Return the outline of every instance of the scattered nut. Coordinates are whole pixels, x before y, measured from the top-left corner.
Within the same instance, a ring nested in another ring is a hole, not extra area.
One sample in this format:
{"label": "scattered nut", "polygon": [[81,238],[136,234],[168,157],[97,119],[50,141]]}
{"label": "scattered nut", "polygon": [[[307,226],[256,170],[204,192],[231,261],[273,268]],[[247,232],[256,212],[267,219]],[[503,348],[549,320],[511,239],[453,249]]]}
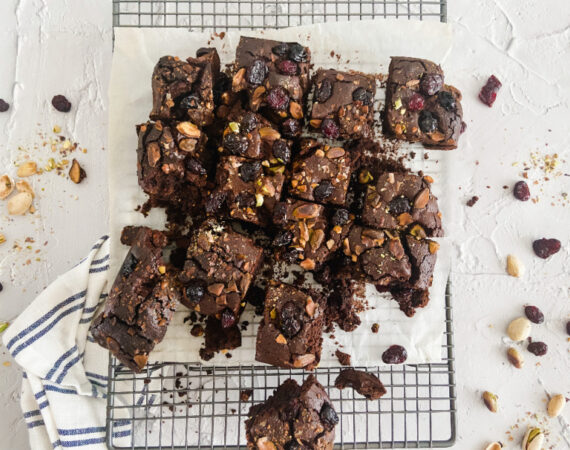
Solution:
{"label": "scattered nut", "polygon": [[14,188],[14,184],[10,177],[7,175],[3,175],[0,179],[0,199],[2,200],[8,197],[12,192]]}
{"label": "scattered nut", "polygon": [[501,450],[503,447],[502,443],[500,442],[493,442],[486,447],[485,450]]}
{"label": "scattered nut", "polygon": [[33,175],[37,173],[37,165],[34,161],[29,161],[22,164],[18,167],[17,174],[20,177],[27,177]]}
{"label": "scattered nut", "polygon": [[72,181],[77,184],[81,183],[86,176],[86,172],[85,171],[80,165],[76,159],[73,159],[71,168],[70,168],[69,172],[69,176]]}
{"label": "scattered nut", "polygon": [[515,319],[509,324],[507,329],[507,333],[510,339],[514,341],[521,341],[526,339],[530,335],[531,327],[531,323],[526,317],[520,317]]}
{"label": "scattered nut", "polygon": [[33,198],[31,194],[27,192],[20,192],[9,199],[7,204],[8,210],[9,215],[22,215],[26,213],[31,207]]}
{"label": "scattered nut", "polygon": [[522,276],[524,272],[524,266],[516,256],[508,254],[507,259],[507,272],[510,276],[517,277],[517,278]]}
{"label": "scattered nut", "polygon": [[498,405],[497,402],[497,396],[488,391],[484,391],[482,395],[482,398],[486,406],[489,410],[490,411],[494,413],[497,412]]}
{"label": "scattered nut", "polygon": [[514,347],[510,347],[507,351],[507,356],[509,361],[512,365],[518,369],[522,368],[524,364],[524,358],[522,354],[515,348]]}
{"label": "scattered nut", "polygon": [[522,444],[522,450],[541,450],[544,443],[544,435],[540,428],[534,427],[533,428],[529,428],[527,432],[524,437]]}
{"label": "scattered nut", "polygon": [[275,341],[276,343],[285,345],[286,343],[287,345],[287,340],[284,336],[283,334],[279,334],[276,338]]}
{"label": "scattered nut", "polygon": [[263,438],[259,438],[256,442],[256,445],[259,450],[276,450],[276,447],[274,443],[270,441],[267,437],[261,437]]}
{"label": "scattered nut", "polygon": [[201,132],[197,126],[191,122],[187,121],[184,122],[180,122],[176,127],[179,132],[184,135],[188,137],[197,139],[201,136]]}
{"label": "scattered nut", "polygon": [[316,266],[316,265],[313,259],[308,258],[304,260],[300,263],[300,265],[301,267],[306,270],[313,270]]}
{"label": "scattered nut", "polygon": [[424,188],[423,190],[418,193],[414,200],[414,205],[413,203],[414,208],[421,209],[425,208],[429,202],[430,192],[428,188]]}
{"label": "scattered nut", "polygon": [[6,242],[6,240],[5,236],[1,233],[0,234],[0,244],[2,244]]}
{"label": "scattered nut", "polygon": [[305,354],[296,357],[292,365],[296,368],[300,368],[305,367],[315,361],[316,357],[312,354]]}
{"label": "scattered nut", "polygon": [[560,414],[564,407],[566,403],[565,397],[561,394],[557,394],[550,399],[548,403],[547,410],[548,416],[552,418],[556,417]]}
{"label": "scattered nut", "polygon": [[1,322],[0,323],[0,333],[3,333],[8,327],[10,325],[9,322],[3,322],[5,321]]}
{"label": "scattered nut", "polygon": [[35,198],[35,194],[33,190],[28,182],[24,180],[19,180],[21,181],[16,182],[15,186],[18,192],[26,192],[32,195],[32,198]]}

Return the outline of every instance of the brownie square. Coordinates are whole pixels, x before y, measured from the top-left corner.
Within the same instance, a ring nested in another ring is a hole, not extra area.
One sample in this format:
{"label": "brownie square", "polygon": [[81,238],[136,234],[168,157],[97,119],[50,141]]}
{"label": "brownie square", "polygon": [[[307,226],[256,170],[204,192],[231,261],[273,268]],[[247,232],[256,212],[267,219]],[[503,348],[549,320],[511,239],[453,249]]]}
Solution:
{"label": "brownie square", "polygon": [[193,234],[187,253],[187,258],[180,279],[184,286],[181,302],[187,307],[203,314],[221,319],[226,328],[232,326],[239,317],[244,304],[243,299],[262,261],[263,250],[255,245],[252,239],[232,230],[230,226],[209,218]]}
{"label": "brownie square", "polygon": [[428,60],[404,57],[393,57],[390,64],[386,91],[385,132],[397,138],[413,142],[420,141],[424,146],[446,150],[457,148],[457,142],[466,125],[462,122],[461,92],[454,87],[444,84],[444,75],[440,66]]}
{"label": "brownie square", "polygon": [[184,62],[177,57],[167,56],[161,57],[154,69],[152,77],[153,107],[149,117],[153,120],[189,120],[194,124],[200,127],[211,124],[214,118],[214,97],[213,88],[220,72],[220,62],[219,57],[215,49],[199,49],[196,58],[189,58]]}
{"label": "brownie square", "polygon": [[228,209],[229,217],[260,225],[266,225],[271,222],[274,208],[276,204],[280,199],[285,178],[283,165],[265,167],[262,162],[234,156],[227,156],[220,159],[216,174],[217,187],[213,195],[222,197]]}
{"label": "brownie square", "polygon": [[267,400],[251,407],[245,424],[248,449],[307,449],[332,450],[334,443],[335,427],[339,419],[325,390],[312,374],[299,386],[294,379],[289,379],[279,386]]}
{"label": "brownie square", "polygon": [[364,224],[374,228],[395,230],[404,229],[410,226],[419,225],[428,236],[436,237],[443,236],[443,231],[441,223],[441,214],[438,207],[437,198],[431,193],[430,178],[402,172],[388,172],[380,175],[375,183],[368,185],[362,217]]}
{"label": "brownie square", "polygon": [[207,361],[213,358],[215,353],[228,351],[241,346],[241,332],[237,323],[225,328],[223,322],[210,315],[206,321],[205,335],[204,342],[204,347],[199,350],[199,354],[203,360]]}
{"label": "brownie square", "polygon": [[320,360],[322,341],[322,332],[324,321],[324,306],[321,299],[314,293],[307,293],[287,284],[280,283],[267,286],[263,318],[258,329],[256,345],[256,361],[286,368],[303,368],[311,370],[317,366]]}
{"label": "brownie square", "polygon": [[368,138],[373,137],[373,118],[374,114],[373,105],[376,88],[374,76],[356,72],[342,72],[330,69],[330,70],[319,69],[313,79],[313,104],[310,119],[311,127],[320,131],[325,137],[333,139],[339,138],[346,139]]}

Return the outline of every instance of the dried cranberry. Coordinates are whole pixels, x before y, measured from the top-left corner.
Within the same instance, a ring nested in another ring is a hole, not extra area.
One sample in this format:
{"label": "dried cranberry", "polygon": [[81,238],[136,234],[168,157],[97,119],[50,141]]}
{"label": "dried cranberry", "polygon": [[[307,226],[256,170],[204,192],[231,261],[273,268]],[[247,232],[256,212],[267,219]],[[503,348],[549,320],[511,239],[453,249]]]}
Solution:
{"label": "dried cranberry", "polygon": [[132,252],[129,252],[122,265],[120,271],[122,276],[124,277],[128,277],[135,269],[138,264],[139,260],[136,258]]}
{"label": "dried cranberry", "polygon": [[292,242],[293,238],[293,234],[289,231],[281,231],[276,234],[276,235],[272,242],[272,245],[276,247],[281,247],[289,245]]}
{"label": "dried cranberry", "polygon": [[222,328],[229,328],[235,324],[236,320],[236,319],[233,312],[228,308],[227,308],[222,311],[221,318],[221,322]]}
{"label": "dried cranberry", "polygon": [[282,123],[281,128],[282,134],[286,137],[293,138],[299,136],[301,132],[301,125],[299,121],[295,119],[289,118]]}
{"label": "dried cranberry", "polygon": [[301,450],[304,448],[295,440],[291,440],[284,445],[284,450]]}
{"label": "dried cranberry", "polygon": [[179,102],[179,107],[182,109],[197,109],[200,105],[200,101],[199,97],[193,94],[192,94],[182,98]]}
{"label": "dried cranberry", "polygon": [[329,403],[325,403],[322,407],[319,415],[322,421],[328,426],[333,427],[339,423],[339,419],[337,414],[333,408]]}
{"label": "dried cranberry", "polygon": [[289,103],[289,97],[286,91],[283,87],[278,86],[270,90],[266,97],[266,102],[271,109],[278,110],[286,110]]}
{"label": "dried cranberry", "polygon": [[298,69],[298,67],[296,63],[290,60],[281,60],[277,65],[277,69],[281,74],[288,75],[292,76],[297,75]]}
{"label": "dried cranberry", "polygon": [[445,110],[450,111],[454,111],[456,108],[456,101],[454,95],[447,91],[440,91],[438,95],[438,102]]}
{"label": "dried cranberry", "polygon": [[364,105],[368,105],[372,104],[373,100],[373,93],[361,87],[360,87],[353,91],[352,96],[353,101],[361,101]]}
{"label": "dried cranberry", "polygon": [[282,42],[272,48],[272,52],[276,55],[281,57],[286,56],[289,50],[289,44],[284,42]]}
{"label": "dried cranberry", "polygon": [[339,128],[335,121],[329,118],[325,118],[322,122],[321,127],[321,131],[325,137],[332,138],[330,139],[335,139],[339,137],[340,133]]}
{"label": "dried cranberry", "polygon": [[537,356],[542,356],[546,354],[548,350],[548,347],[546,343],[539,341],[535,341],[528,344],[527,350]]}
{"label": "dried cranberry", "polygon": [[410,203],[408,199],[402,196],[394,198],[390,201],[389,206],[390,212],[395,215],[399,215],[403,213],[409,212],[411,208]]}
{"label": "dried cranberry", "polygon": [[346,224],[348,222],[349,218],[349,211],[341,208],[341,209],[336,210],[333,215],[331,221],[333,226],[342,226]]}
{"label": "dried cranberry", "polygon": [[254,85],[258,85],[262,84],[266,76],[267,76],[268,70],[266,63],[261,59],[255,59],[247,69],[246,72],[246,80],[249,84]]}
{"label": "dried cranberry", "polygon": [[253,181],[256,177],[261,168],[261,163],[258,161],[254,161],[250,162],[245,162],[240,166],[239,171],[240,176],[243,181],[247,183]]}
{"label": "dried cranberry", "polygon": [[541,258],[545,259],[555,254],[560,250],[561,246],[561,242],[556,239],[550,239],[542,238],[533,242],[533,249],[536,255]]}
{"label": "dried cranberry", "polygon": [[334,187],[329,180],[323,180],[319,185],[314,188],[313,194],[315,201],[320,202],[325,200],[333,193]]}
{"label": "dried cranberry", "polygon": [[291,150],[289,146],[285,140],[279,139],[274,141],[272,148],[272,152],[275,157],[279,159],[286,164],[290,162],[291,158]]}
{"label": "dried cranberry", "polygon": [[544,322],[544,316],[543,314],[538,307],[534,306],[526,306],[525,309],[525,314],[528,319],[532,322],[536,324],[540,324]]}
{"label": "dried cranberry", "polygon": [[219,211],[225,202],[227,194],[225,191],[215,191],[210,195],[206,201],[205,205],[205,209],[207,214],[213,214]]}
{"label": "dried cranberry", "polygon": [[438,123],[437,117],[432,113],[428,111],[421,111],[418,121],[419,126],[422,132],[426,133],[430,133],[436,130]]}
{"label": "dried cranberry", "polygon": [[479,94],[479,99],[484,103],[490,107],[492,106],[496,99],[497,93],[502,85],[500,81],[493,75],[491,75],[484,86],[482,88]]}
{"label": "dried cranberry", "polygon": [[570,322],[569,320],[566,324],[566,331],[569,336],[570,334]]}
{"label": "dried cranberry", "polygon": [[52,98],[52,104],[54,108],[58,111],[63,112],[69,112],[72,106],[65,96],[61,95],[57,95]]}
{"label": "dried cranberry", "polygon": [[324,79],[321,83],[320,87],[317,89],[316,94],[316,101],[320,103],[326,102],[331,96],[332,94],[332,84],[328,79]]}
{"label": "dried cranberry", "polygon": [[530,192],[528,184],[524,181],[521,180],[516,183],[513,189],[513,194],[515,198],[521,201],[528,201],[530,198]]}
{"label": "dried cranberry", "polygon": [[424,106],[424,99],[422,95],[418,93],[414,93],[410,98],[408,102],[408,109],[411,111],[419,111],[423,110]]}
{"label": "dried cranberry", "polygon": [[8,111],[8,110],[10,106],[7,102],[2,99],[0,99],[0,113]]}
{"label": "dried cranberry", "polygon": [[186,297],[193,305],[198,304],[201,300],[205,293],[204,287],[202,283],[194,280],[191,284],[187,285],[184,291]]}
{"label": "dried cranberry", "polygon": [[241,192],[236,196],[235,200],[239,207],[244,208],[254,208],[256,205],[256,200],[255,195],[249,192]]}
{"label": "dried cranberry", "polygon": [[442,88],[443,84],[443,79],[442,75],[434,73],[427,73],[420,79],[420,88],[421,92],[425,94],[430,96],[436,94]]}
{"label": "dried cranberry", "polygon": [[407,357],[407,352],[405,348],[399,345],[391,345],[382,355],[382,359],[384,363],[389,364],[400,364],[406,361]]}
{"label": "dried cranberry", "polygon": [[301,45],[297,43],[294,43],[289,45],[288,55],[290,59],[296,62],[303,62],[307,60],[308,55],[306,49]]}
{"label": "dried cranberry", "polygon": [[258,124],[258,120],[256,114],[252,112],[247,112],[243,117],[241,121],[241,130],[247,133],[250,132],[256,128]]}
{"label": "dried cranberry", "polygon": [[280,311],[280,328],[283,334],[287,338],[291,338],[298,334],[301,329],[302,323],[302,311],[298,308],[291,302],[286,302],[283,306]]}
{"label": "dried cranberry", "polygon": [[224,137],[223,142],[223,146],[230,154],[237,155],[243,155],[247,150],[249,144],[246,137],[238,134],[233,133],[229,133]]}
{"label": "dried cranberry", "polygon": [[201,175],[206,175],[207,172],[203,165],[198,159],[194,158],[188,158],[186,161],[186,166],[189,171],[196,174]]}

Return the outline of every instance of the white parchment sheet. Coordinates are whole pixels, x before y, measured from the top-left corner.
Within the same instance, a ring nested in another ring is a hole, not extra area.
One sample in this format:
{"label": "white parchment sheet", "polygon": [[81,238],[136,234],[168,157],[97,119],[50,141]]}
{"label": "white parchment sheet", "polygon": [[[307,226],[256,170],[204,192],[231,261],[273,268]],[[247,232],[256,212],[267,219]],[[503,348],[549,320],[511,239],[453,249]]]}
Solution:
{"label": "white parchment sheet", "polygon": [[[382,19],[369,21],[321,24],[278,30],[227,32],[223,38],[206,33],[192,32],[182,29],[154,29],[116,28],[110,90],[109,187],[110,191],[111,261],[110,277],[114,277],[127,251],[119,241],[121,229],[127,225],[145,225],[162,229],[165,222],[162,210],[154,210],[146,218],[134,209],[146,201],[146,196],[137,185],[136,154],[137,141],[135,125],[146,121],[151,108],[151,75],[155,64],[161,56],[169,54],[183,58],[194,55],[199,47],[216,46],[223,64],[232,62],[240,35],[257,36],[286,41],[297,41],[310,47],[315,68],[352,69],[372,73],[386,73],[391,56],[412,56],[426,58],[443,64],[448,82],[453,83],[452,68],[445,67],[444,60],[451,47],[451,28],[444,24]],[[334,340],[325,335],[321,366],[339,365],[334,353],[337,348],[352,355],[352,365],[382,365],[381,354],[391,344],[402,344],[408,351],[408,363],[440,362],[442,354],[442,337],[444,330],[444,293],[449,270],[450,248],[445,237],[441,242],[429,306],[418,310],[413,318],[406,317],[388,296],[378,294],[372,285],[367,286],[367,301],[372,308],[361,315],[362,325],[351,333],[334,330]],[[188,325],[182,322],[189,312],[181,305],[163,341],[150,356],[151,361],[201,362],[198,353],[203,339],[190,336]],[[435,178],[433,189],[439,200],[444,226],[452,213],[454,199],[445,183],[455,152],[430,151],[428,160],[423,158],[424,149],[408,145],[401,148],[414,150],[418,155],[410,165],[415,170],[421,170]],[[231,351],[232,359],[221,354],[205,364],[219,365],[254,364],[256,324],[257,320],[249,305],[241,318],[250,322],[242,337],[242,347]],[[379,334],[373,334],[370,326],[376,322],[380,324]],[[376,97],[383,100],[384,92],[380,89]]]}

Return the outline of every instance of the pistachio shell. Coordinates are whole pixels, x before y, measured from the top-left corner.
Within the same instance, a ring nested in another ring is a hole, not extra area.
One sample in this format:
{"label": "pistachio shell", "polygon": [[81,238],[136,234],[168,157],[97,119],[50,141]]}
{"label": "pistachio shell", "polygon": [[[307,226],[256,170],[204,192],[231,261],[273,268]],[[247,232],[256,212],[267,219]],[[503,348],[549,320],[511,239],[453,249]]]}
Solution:
{"label": "pistachio shell", "polygon": [[20,192],[8,200],[8,213],[11,215],[21,215],[26,213],[29,209],[32,204],[33,197],[30,193],[26,192]]}
{"label": "pistachio shell", "polygon": [[515,319],[509,324],[507,329],[507,333],[510,339],[514,341],[521,341],[526,339],[530,335],[531,327],[531,323],[526,317],[520,317]]}
{"label": "pistachio shell", "polygon": [[7,175],[3,175],[0,179],[0,199],[2,200],[8,197],[12,192],[14,188],[14,184],[10,177]]}
{"label": "pistachio shell", "polygon": [[547,410],[549,417],[553,418],[559,415],[563,409],[566,403],[566,399],[562,394],[558,394],[553,396],[548,403]]}
{"label": "pistachio shell", "polygon": [[27,161],[19,166],[17,171],[17,175],[20,177],[25,177],[30,176],[36,173],[37,173],[37,165],[35,162],[31,161]]}
{"label": "pistachio shell", "polygon": [[24,180],[19,180],[21,181],[16,182],[16,188],[18,192],[26,192],[32,195],[32,198],[35,198],[35,194],[33,190],[28,182]]}

